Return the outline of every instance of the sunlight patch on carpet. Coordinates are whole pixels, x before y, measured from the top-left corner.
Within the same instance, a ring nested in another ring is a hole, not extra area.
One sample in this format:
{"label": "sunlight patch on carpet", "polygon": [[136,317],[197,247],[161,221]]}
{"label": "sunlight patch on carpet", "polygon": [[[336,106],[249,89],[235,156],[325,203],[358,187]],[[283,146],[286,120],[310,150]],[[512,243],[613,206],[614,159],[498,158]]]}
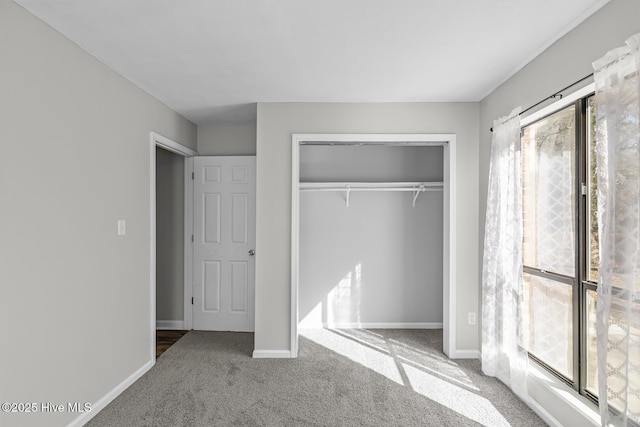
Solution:
{"label": "sunlight patch on carpet", "polygon": [[328,349],[380,374],[393,381],[409,388],[415,392],[469,419],[488,427],[510,427],[510,423],[505,419],[490,401],[477,393],[479,389],[456,363],[443,355],[423,351],[395,340],[387,340],[371,331],[363,330],[343,330],[309,329],[299,331],[301,335]]}
{"label": "sunlight patch on carpet", "polygon": [[490,401],[481,396],[407,364],[402,364],[413,389],[427,398],[487,427],[510,427],[511,425],[499,412]]}
{"label": "sunlight patch on carpet", "polygon": [[367,346],[360,344],[353,340],[349,339],[325,329],[300,330],[301,335],[339,354],[376,372],[401,385],[404,385],[400,374],[393,358]]}

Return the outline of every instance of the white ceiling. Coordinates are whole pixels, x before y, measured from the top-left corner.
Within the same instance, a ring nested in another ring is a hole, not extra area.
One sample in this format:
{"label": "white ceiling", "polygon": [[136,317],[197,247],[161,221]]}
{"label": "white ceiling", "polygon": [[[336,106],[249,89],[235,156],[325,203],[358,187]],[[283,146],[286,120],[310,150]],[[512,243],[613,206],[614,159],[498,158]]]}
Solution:
{"label": "white ceiling", "polygon": [[255,103],[287,101],[322,102],[479,101],[546,48],[605,4],[607,0],[129,0],[15,0],[21,5],[168,106],[198,124],[216,121],[247,121],[255,118]]}

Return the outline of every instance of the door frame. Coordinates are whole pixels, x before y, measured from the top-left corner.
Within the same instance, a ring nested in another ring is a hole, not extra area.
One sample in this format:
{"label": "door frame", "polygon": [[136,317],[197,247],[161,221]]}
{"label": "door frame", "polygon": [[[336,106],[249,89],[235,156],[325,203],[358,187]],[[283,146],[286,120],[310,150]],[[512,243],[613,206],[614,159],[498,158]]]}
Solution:
{"label": "door frame", "polygon": [[292,134],[292,184],[291,258],[291,306],[290,329],[290,357],[295,358],[298,353],[298,328],[299,246],[299,190],[300,168],[300,145],[306,142],[325,142],[337,145],[359,143],[381,144],[393,146],[442,146],[444,150],[443,157],[444,168],[443,185],[443,323],[443,350],[448,357],[453,358],[464,356],[456,348],[456,294],[456,226],[457,222],[456,199],[456,134]]}
{"label": "door frame", "polygon": [[198,155],[197,152],[156,132],[150,131],[150,173],[149,177],[150,189],[150,283],[150,352],[151,360],[155,362],[156,330],[156,147],[162,148],[185,158],[185,190],[184,213],[184,311],[183,329],[191,329],[191,303],[190,305],[192,272],[187,266],[191,266],[192,255],[191,236],[193,217],[192,213],[193,183],[191,176],[193,169],[193,157]]}

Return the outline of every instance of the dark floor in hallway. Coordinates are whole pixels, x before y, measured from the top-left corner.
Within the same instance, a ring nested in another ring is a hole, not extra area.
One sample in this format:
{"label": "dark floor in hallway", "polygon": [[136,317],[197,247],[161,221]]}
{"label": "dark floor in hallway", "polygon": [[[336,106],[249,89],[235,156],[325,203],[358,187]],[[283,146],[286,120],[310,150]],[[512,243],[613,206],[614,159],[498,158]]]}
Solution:
{"label": "dark floor in hallway", "polygon": [[180,339],[184,335],[189,331],[183,330],[156,330],[156,358],[157,358]]}

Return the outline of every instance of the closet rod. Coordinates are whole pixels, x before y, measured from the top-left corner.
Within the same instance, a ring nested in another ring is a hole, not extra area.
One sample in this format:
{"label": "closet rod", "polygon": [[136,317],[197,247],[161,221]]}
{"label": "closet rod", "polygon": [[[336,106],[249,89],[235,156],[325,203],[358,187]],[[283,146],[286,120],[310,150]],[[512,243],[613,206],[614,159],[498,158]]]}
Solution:
{"label": "closet rod", "polygon": [[413,192],[412,207],[416,207],[416,202],[420,193],[427,192],[443,191],[443,184],[439,182],[428,182],[426,183],[355,183],[351,184],[347,183],[300,183],[299,191],[345,192],[345,196],[346,206],[349,207],[350,201],[350,193],[353,191],[373,191],[380,192],[384,191],[389,192]]}
{"label": "closet rod", "polygon": [[[536,103],[520,112],[519,115],[522,115],[543,103],[548,100],[558,98],[556,97],[563,98],[562,92],[590,78],[595,74],[592,73],[576,81],[545,98]],[[493,132],[493,127],[491,127],[489,131]]]}
{"label": "closet rod", "polygon": [[347,191],[345,190],[354,191],[397,191],[412,192],[443,191],[443,187],[426,187],[422,188],[418,187],[378,187],[380,188],[372,187],[361,188],[355,187],[348,188],[344,187],[334,187],[312,188],[300,188],[300,191]]}

